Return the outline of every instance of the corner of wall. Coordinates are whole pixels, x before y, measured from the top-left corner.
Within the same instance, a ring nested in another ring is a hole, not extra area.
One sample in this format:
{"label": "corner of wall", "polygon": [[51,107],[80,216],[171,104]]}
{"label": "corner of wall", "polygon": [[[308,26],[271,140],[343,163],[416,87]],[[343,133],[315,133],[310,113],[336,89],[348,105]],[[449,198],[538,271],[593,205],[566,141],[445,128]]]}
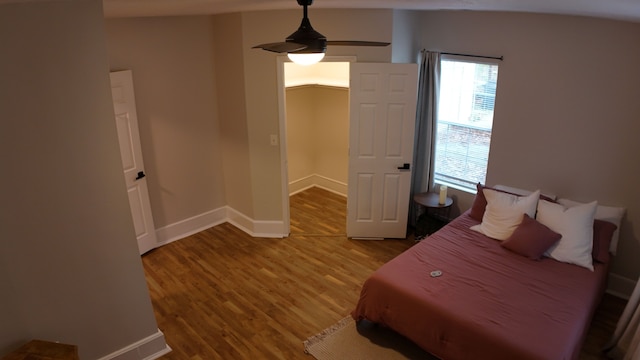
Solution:
{"label": "corner of wall", "polygon": [[276,238],[282,238],[288,236],[288,232],[283,221],[266,221],[256,220],[251,218],[239,211],[228,206],[224,206],[163,227],[156,230],[156,234],[159,247],[184,238],[223,223],[228,222],[253,237]]}
{"label": "corner of wall", "polygon": [[417,24],[417,16],[415,11],[407,10],[394,10],[393,13],[392,55],[391,63],[416,63],[420,45],[420,32],[415,30],[420,27]]}

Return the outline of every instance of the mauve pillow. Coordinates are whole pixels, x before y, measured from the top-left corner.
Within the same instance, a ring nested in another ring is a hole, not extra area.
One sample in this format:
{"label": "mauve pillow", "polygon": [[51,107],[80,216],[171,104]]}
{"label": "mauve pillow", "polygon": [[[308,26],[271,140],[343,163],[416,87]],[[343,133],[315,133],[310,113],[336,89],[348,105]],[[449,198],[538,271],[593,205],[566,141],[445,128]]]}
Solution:
{"label": "mauve pillow", "polygon": [[604,220],[594,219],[593,234],[593,242],[592,255],[594,260],[603,263],[607,263],[610,259],[610,255],[609,250],[613,235],[617,227],[615,224]]}
{"label": "mauve pillow", "polygon": [[[480,183],[477,183],[477,193],[469,213],[469,216],[475,220],[482,221],[483,216],[487,205],[486,197],[484,196],[483,189],[489,189],[501,192],[518,196],[524,196],[515,193],[503,190],[485,186]],[[540,198],[551,202],[555,202],[555,200],[541,193]]]}
{"label": "mauve pillow", "polygon": [[500,245],[516,253],[534,260],[539,260],[545,252],[561,238],[561,235],[553,231],[546,226],[533,219],[528,215],[524,213],[522,221],[509,238]]}
{"label": "mauve pillow", "polygon": [[484,214],[487,203],[486,199],[482,191],[485,187],[478,182],[476,186],[477,188],[477,192],[469,214],[470,217],[476,220],[481,221]]}

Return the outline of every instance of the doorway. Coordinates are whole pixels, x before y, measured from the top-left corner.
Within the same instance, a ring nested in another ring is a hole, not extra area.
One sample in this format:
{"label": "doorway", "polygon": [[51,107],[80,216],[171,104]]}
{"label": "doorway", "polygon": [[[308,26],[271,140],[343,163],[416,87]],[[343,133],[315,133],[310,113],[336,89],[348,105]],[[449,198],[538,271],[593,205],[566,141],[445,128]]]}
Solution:
{"label": "doorway", "polygon": [[[302,229],[292,222],[291,209],[297,205],[292,203],[290,196],[296,196],[297,204],[302,196],[308,201],[327,199],[334,203],[346,202],[348,171],[349,122],[349,63],[356,60],[350,57],[327,57],[323,62],[309,66],[300,66],[282,59],[279,67],[282,71],[279,77],[281,81],[280,102],[280,125],[281,153],[283,168],[283,215],[288,233],[297,233]],[[339,220],[342,224],[336,224],[335,229],[344,229],[346,225],[346,215]],[[318,229],[309,228],[308,232],[317,232]],[[345,230],[335,230],[344,236]],[[312,206],[322,206],[320,203]]]}
{"label": "doorway", "polygon": [[[404,238],[406,234],[410,187],[415,122],[418,69],[416,64],[368,63],[347,63],[349,67],[349,78],[347,94],[347,114],[345,120],[347,143],[345,150],[347,175],[343,184],[347,188],[347,236],[355,238]],[[289,186],[289,155],[287,143],[288,135],[284,61],[280,59],[278,68],[281,152],[281,165],[283,208],[283,229],[285,234],[290,234]],[[319,125],[312,130],[309,141],[325,146],[344,133],[336,132],[322,138],[321,134],[332,129],[329,117],[321,119]],[[306,121],[331,108],[314,95],[310,105],[300,111],[302,118]],[[335,157],[330,157],[329,165],[334,167]],[[311,177],[322,179],[315,173],[309,173]],[[315,165],[314,159],[304,165]],[[347,186],[348,179],[352,183]]]}
{"label": "doorway", "polygon": [[132,218],[140,255],[152,250],[158,246],[144,169],[141,144],[139,134],[132,74],[131,70],[110,72],[111,85],[115,119],[125,180]]}

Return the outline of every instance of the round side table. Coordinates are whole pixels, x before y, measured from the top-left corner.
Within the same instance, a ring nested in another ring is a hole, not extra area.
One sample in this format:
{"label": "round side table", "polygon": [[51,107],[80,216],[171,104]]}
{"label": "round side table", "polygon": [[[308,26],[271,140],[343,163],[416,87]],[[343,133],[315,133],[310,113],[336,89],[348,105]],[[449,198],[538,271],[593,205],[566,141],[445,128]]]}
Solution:
{"label": "round side table", "polygon": [[433,233],[449,222],[449,217],[451,205],[453,204],[453,199],[447,196],[444,204],[439,204],[439,194],[431,192],[422,192],[414,195],[413,200],[420,208],[424,209],[424,212],[416,211],[416,239],[424,237]]}

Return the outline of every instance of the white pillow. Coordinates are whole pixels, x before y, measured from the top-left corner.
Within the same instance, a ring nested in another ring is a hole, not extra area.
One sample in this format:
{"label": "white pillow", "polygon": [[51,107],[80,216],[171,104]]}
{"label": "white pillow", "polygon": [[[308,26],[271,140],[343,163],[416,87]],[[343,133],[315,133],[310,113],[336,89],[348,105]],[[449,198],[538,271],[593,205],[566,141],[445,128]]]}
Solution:
{"label": "white pillow", "polygon": [[[598,205],[596,209],[595,218],[596,219],[607,221],[616,224],[617,228],[613,234],[609,250],[614,256],[616,253],[618,243],[621,224],[622,217],[623,217],[627,209],[620,207],[614,207],[608,206]],[[560,198],[556,201],[566,207],[573,207],[579,205],[583,205],[583,203],[577,202],[572,200]]]}
{"label": "white pillow", "polygon": [[535,217],[536,208],[540,193],[539,189],[527,196],[522,197],[497,191],[490,189],[482,189],[487,201],[487,205],[483,216],[482,223],[471,227],[470,229],[477,231],[489,237],[499,240],[505,240],[509,238],[521,222],[524,214],[528,214],[531,218]]}
{"label": "white pillow", "polygon": [[592,257],[593,235],[593,223],[597,205],[596,201],[590,203],[567,208],[560,204],[552,203],[541,199],[538,204],[537,220],[552,230],[562,235],[561,240],[547,251],[548,256],[559,261],[578,265],[584,267],[593,271]]}

